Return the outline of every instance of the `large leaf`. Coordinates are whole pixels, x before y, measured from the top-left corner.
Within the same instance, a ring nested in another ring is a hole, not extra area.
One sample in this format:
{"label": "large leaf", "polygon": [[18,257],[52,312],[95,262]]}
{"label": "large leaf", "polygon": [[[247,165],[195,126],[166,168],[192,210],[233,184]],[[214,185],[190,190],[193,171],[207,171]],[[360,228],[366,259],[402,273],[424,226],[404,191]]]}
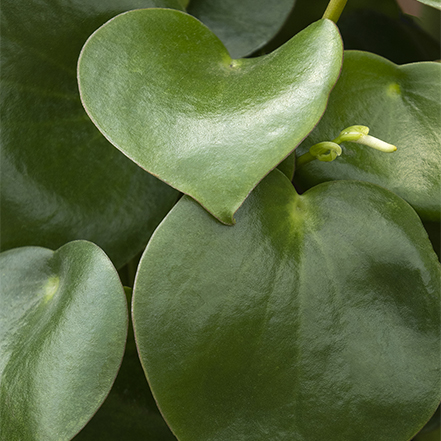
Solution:
{"label": "large leaf", "polygon": [[80,433],[75,437],[75,441],[177,441],[173,435],[159,412],[146,380],[137,352],[132,327],[130,322],[125,352],[122,364],[117,377],[110,393],[96,414]]}
{"label": "large leaf", "polygon": [[233,227],[221,225],[189,197],[182,198],[155,232],[142,258],[137,276],[132,307],[136,339],[142,362],[155,397],[168,423],[180,441],[284,441],[288,440],[309,441],[408,441],[424,424],[435,410],[440,398],[440,268],[418,216],[402,199],[380,187],[358,181],[339,181],[321,184],[299,197],[283,173],[275,170],[253,192],[237,213],[237,224]]}
{"label": "large leaf", "polygon": [[112,385],[122,360],[127,332],[127,305],[123,290],[116,271],[107,257],[96,245],[85,241],[73,241],[54,252],[45,248],[35,247],[25,247],[7,251],[0,255],[0,273],[2,282],[0,296],[0,428],[1,438],[8,441],[65,440],[72,438],[89,420],[104,400]]}
{"label": "large leaf", "polygon": [[38,0],[2,0],[1,5],[1,79],[2,163],[1,194],[2,218],[1,242],[2,250],[27,245],[36,245],[55,249],[72,239],[88,239],[98,244],[106,251],[117,266],[121,266],[144,247],[152,231],[177,199],[177,193],[136,166],[108,143],[89,120],[80,102],[76,77],[76,65],[81,48],[90,34],[114,15],[132,8],[155,6],[180,6],[176,0]]}
{"label": "large leaf", "polygon": [[272,54],[258,58],[233,60],[217,37],[192,16],[173,10],[152,9],[129,12],[118,16],[94,33],[83,48],[79,63],[79,83],[83,103],[93,121],[111,142],[139,165],[181,191],[193,197],[224,223],[233,223],[233,214],[258,182],[284,159],[313,128],[324,111],[329,93],[338,76],[341,63],[341,41],[335,25],[326,19],[316,22]]}
{"label": "large leaf", "polygon": [[295,0],[280,0],[276,2],[269,2],[265,0],[225,0],[221,1],[215,0],[191,0],[188,7],[187,11],[199,19],[211,29],[222,41],[233,58],[238,58],[246,56],[257,50],[265,44],[279,31],[294,5]]}
{"label": "large leaf", "polygon": [[398,66],[381,57],[369,53],[350,51],[345,53],[342,74],[332,94],[325,114],[316,128],[297,150],[297,154],[305,153],[314,143],[334,139],[342,129],[355,124],[368,126],[372,135],[397,146],[398,150],[392,154],[387,154],[352,143],[343,143],[343,154],[332,163],[312,162],[297,170],[296,181],[301,187],[308,188],[324,181],[340,179],[358,179],[371,182],[385,187],[399,195],[412,205],[422,218],[429,221],[439,221],[441,210],[441,133],[439,129],[441,125],[441,64],[432,62],[424,62]]}

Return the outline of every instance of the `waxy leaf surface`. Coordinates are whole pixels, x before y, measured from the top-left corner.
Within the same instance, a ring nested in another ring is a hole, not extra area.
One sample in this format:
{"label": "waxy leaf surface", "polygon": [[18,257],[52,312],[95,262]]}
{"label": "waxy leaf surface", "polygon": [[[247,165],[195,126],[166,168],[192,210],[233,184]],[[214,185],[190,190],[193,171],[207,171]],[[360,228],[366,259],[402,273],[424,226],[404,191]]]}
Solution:
{"label": "waxy leaf surface", "polygon": [[317,186],[301,196],[297,195],[288,179],[276,169],[253,192],[238,212],[236,225],[230,228],[219,223],[188,197],[183,198],[168,215],[155,232],[142,258],[136,279],[132,306],[136,341],[143,365],[154,395],[165,418],[180,441],[316,441],[408,441],[429,419],[440,400],[440,267],[418,216],[405,201],[381,187],[357,181],[338,181]]}
{"label": "waxy leaf surface", "polygon": [[104,252],[91,242],[73,241],[54,252],[45,248],[35,247],[25,247],[6,251],[0,255],[1,290],[0,295],[0,431],[2,439],[10,441],[57,440],[70,440],[89,420],[104,400],[114,381],[123,356],[127,330],[127,303],[117,272]]}
{"label": "waxy leaf surface", "polygon": [[263,46],[277,33],[284,23],[294,5],[295,0],[279,0],[275,2],[269,2],[265,0],[225,0],[221,1],[215,0],[191,0],[186,11],[199,19],[217,35],[226,47],[228,51],[233,58],[245,57]]}
{"label": "waxy leaf surface", "polygon": [[85,45],[79,60],[79,84],[83,103],[89,115],[98,127],[113,144],[139,165],[177,189],[193,197],[224,223],[234,223],[233,214],[258,182],[290,153],[313,128],[324,111],[329,93],[339,74],[342,52],[341,41],[335,25],[326,19],[316,22],[276,51],[260,58],[232,60],[222,43],[212,32],[192,16],[173,10],[150,9],[125,13],[113,19],[94,33]]}
{"label": "waxy leaf surface", "polygon": [[398,150],[390,155],[353,143],[342,143],[343,154],[331,163],[312,162],[297,170],[295,180],[301,187],[308,188],[320,182],[341,179],[355,179],[372,182],[389,189],[409,202],[424,220],[439,221],[441,212],[441,123],[441,64],[432,62],[423,62],[398,66],[381,57],[366,52],[348,51],[345,56],[341,77],[331,95],[327,109],[319,124],[296,151],[297,156],[305,153],[315,143],[334,139],[342,129],[355,124],[369,126],[371,135],[397,146]]}
{"label": "waxy leaf surface", "polygon": [[3,250],[23,246],[34,245],[55,249],[74,239],[88,239],[99,245],[119,268],[144,247],[151,233],[176,200],[177,193],[136,166],[107,142],[91,122],[81,105],[76,78],[76,65],[82,47],[91,33],[112,17],[129,9],[155,6],[181,7],[177,1],[159,0],[3,0],[1,4],[1,122],[2,126],[1,177],[1,246]]}

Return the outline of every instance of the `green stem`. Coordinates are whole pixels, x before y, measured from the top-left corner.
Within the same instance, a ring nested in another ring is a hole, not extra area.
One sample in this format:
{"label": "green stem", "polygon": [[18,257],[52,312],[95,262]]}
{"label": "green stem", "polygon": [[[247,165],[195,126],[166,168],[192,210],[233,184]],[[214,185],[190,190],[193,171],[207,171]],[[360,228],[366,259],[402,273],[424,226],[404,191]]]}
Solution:
{"label": "green stem", "polygon": [[341,14],[347,2],[347,0],[330,0],[330,1],[324,13],[322,18],[330,19],[331,20],[336,23],[340,17]]}
{"label": "green stem", "polygon": [[310,162],[311,162],[317,158],[314,156],[309,152],[306,153],[296,158],[296,169],[297,169]]}

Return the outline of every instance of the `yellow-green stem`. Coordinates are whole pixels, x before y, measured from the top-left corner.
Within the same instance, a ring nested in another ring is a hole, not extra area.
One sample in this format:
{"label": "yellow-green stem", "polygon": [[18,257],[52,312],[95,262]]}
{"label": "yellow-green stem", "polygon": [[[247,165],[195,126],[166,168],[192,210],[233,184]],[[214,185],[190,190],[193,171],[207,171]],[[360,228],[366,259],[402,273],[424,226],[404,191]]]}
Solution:
{"label": "yellow-green stem", "polygon": [[323,15],[323,18],[326,18],[331,20],[336,23],[340,17],[341,14],[347,2],[347,0],[330,0],[330,1]]}

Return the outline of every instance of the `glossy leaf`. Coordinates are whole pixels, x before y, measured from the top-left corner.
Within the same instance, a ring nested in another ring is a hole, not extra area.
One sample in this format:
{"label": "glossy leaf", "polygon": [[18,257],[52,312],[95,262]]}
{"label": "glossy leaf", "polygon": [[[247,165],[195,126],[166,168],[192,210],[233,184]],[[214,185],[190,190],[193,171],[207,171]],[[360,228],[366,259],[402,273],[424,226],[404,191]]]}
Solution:
{"label": "glossy leaf", "polygon": [[2,439],[10,441],[57,440],[67,440],[72,438],[94,414],[109,392],[122,360],[127,332],[127,305],[123,290],[116,271],[107,256],[94,244],[84,241],[73,241],[54,252],[45,248],[35,247],[25,247],[7,251],[0,255],[0,273],[2,282],[0,296],[0,430]]}
{"label": "glossy leaf", "polygon": [[125,13],[110,21],[93,34],[84,47],[79,62],[79,84],[83,103],[93,121],[111,142],[139,165],[179,190],[193,197],[224,223],[233,223],[233,214],[257,183],[272,169],[285,158],[312,129],[324,111],[329,93],[338,76],[341,62],[341,41],[335,25],[326,19],[316,22],[275,52],[261,58],[232,60],[219,39],[196,19],[179,11],[152,9]]}
{"label": "glossy leaf", "polygon": [[220,2],[216,0],[191,0],[186,11],[200,20],[217,35],[226,47],[232,58],[240,58],[249,55],[264,45],[277,33],[284,23],[295,3],[295,0],[280,0],[276,2],[269,2],[265,0],[224,0]]}
{"label": "glossy leaf", "polygon": [[124,357],[120,370],[110,393],[96,414],[80,433],[75,437],[75,441],[177,441],[160,414],[146,380],[136,349],[132,326],[129,323],[129,329]]}
{"label": "glossy leaf", "polygon": [[2,216],[1,245],[3,250],[26,245],[36,245],[55,249],[73,239],[88,239],[102,247],[118,267],[144,248],[151,233],[177,199],[177,193],[136,166],[110,145],[89,120],[80,102],[76,77],[76,65],[81,48],[91,33],[113,16],[129,9],[152,6],[180,6],[175,0],[38,0],[2,0],[1,5],[1,119],[2,123],[1,182],[1,196]]}
{"label": "glossy leaf", "polygon": [[441,1],[439,0],[418,0],[419,2],[424,4],[441,10]]}
{"label": "glossy leaf", "polygon": [[136,278],[132,307],[136,340],[143,365],[154,395],[168,423],[180,441],[266,441],[270,440],[385,441],[407,441],[420,430],[437,407],[440,397],[440,268],[418,216],[402,199],[380,187],[358,181],[339,181],[322,184],[299,196],[282,173],[275,169],[251,194],[237,213],[237,224],[233,227],[221,225],[190,198],[184,197],[167,216],[152,237],[142,258]]}
{"label": "glossy leaf", "polygon": [[383,58],[369,53],[350,51],[345,53],[342,75],[331,95],[327,110],[319,124],[297,150],[296,154],[301,155],[317,142],[334,139],[342,129],[355,124],[369,126],[371,135],[398,146],[397,152],[387,154],[352,143],[342,143],[343,153],[338,159],[331,163],[312,162],[297,170],[296,181],[300,187],[309,188],[320,182],[341,179],[359,179],[383,186],[399,195],[412,205],[422,218],[429,221],[439,221],[441,209],[441,150],[441,90],[439,86],[441,78],[441,64],[432,62],[416,63],[400,66],[394,64]]}

